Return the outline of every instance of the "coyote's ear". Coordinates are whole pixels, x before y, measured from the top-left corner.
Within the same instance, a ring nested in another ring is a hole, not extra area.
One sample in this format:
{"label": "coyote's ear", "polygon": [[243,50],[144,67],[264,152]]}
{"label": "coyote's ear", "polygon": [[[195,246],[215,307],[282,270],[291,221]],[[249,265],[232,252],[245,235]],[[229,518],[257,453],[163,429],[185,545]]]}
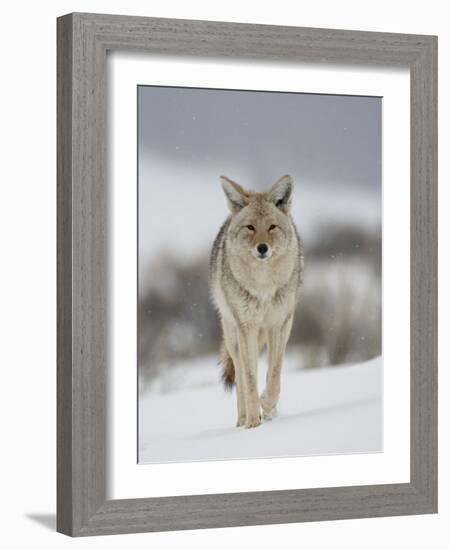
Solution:
{"label": "coyote's ear", "polygon": [[224,176],[220,176],[220,180],[225,194],[227,198],[228,203],[231,213],[235,214],[248,204],[248,193],[240,185],[235,182]]}
{"label": "coyote's ear", "polygon": [[275,205],[277,207],[286,213],[289,211],[291,204],[292,199],[293,183],[292,177],[288,175],[284,175],[277,181],[273,185],[269,192],[270,199]]}

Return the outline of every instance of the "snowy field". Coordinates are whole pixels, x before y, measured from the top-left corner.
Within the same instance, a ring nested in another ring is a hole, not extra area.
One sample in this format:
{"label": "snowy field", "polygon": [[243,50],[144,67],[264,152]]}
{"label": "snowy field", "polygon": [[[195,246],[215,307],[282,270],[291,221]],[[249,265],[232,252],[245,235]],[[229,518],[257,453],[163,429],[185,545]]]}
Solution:
{"label": "snowy field", "polygon": [[[254,429],[235,428],[236,414],[235,391],[231,394],[224,392],[218,380],[220,372],[215,357],[206,357],[191,364],[184,362],[162,371],[162,375],[141,391],[139,402],[139,463],[211,460],[382,452],[382,362],[380,358],[357,364],[308,370],[300,369],[299,354],[293,350],[287,355],[283,375],[278,417]],[[266,370],[263,357],[259,370],[259,386],[262,390]]]}

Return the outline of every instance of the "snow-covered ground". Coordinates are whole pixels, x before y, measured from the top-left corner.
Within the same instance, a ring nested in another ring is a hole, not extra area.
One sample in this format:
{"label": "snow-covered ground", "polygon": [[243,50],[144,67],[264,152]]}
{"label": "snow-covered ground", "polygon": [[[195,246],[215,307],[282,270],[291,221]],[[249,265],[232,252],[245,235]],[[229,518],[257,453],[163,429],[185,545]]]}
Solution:
{"label": "snow-covered ground", "polygon": [[[142,392],[139,398],[139,463],[272,457],[382,452],[382,359],[378,358],[357,364],[308,370],[299,369],[298,354],[292,350],[286,357],[278,416],[254,429],[235,428],[236,415],[235,394],[225,393],[218,381],[219,373],[215,357],[207,357],[193,363],[185,362],[167,369]],[[263,358],[259,370],[259,386],[262,390],[265,371]]]}

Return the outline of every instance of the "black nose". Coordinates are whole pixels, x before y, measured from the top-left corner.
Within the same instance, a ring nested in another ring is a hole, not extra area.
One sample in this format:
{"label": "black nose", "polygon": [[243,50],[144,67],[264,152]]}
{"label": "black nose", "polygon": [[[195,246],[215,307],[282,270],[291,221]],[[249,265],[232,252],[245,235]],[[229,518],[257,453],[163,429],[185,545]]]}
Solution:
{"label": "black nose", "polygon": [[268,250],[268,246],[264,243],[260,243],[262,244],[258,244],[257,249],[258,253],[261,255],[265,255]]}

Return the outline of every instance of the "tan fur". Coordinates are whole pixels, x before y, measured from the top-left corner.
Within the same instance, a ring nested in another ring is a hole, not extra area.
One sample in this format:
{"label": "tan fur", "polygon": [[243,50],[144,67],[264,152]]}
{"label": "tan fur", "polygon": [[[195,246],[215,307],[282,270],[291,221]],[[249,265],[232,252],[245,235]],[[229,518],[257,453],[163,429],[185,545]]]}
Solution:
{"label": "tan fur", "polygon": [[[292,181],[289,176],[282,176],[266,194],[248,191],[228,178],[221,177],[231,214],[222,227],[214,243],[211,256],[210,282],[213,300],[220,315],[223,332],[222,358],[224,386],[229,387],[235,382],[237,392],[238,426],[254,427],[261,423],[261,408],[264,416],[269,417],[273,415],[279,398],[282,361],[292,325],[294,312],[303,278],[303,256],[301,243],[290,215]],[[266,388],[259,399],[257,385],[257,359],[261,350],[266,344],[268,349],[268,368]]]}

